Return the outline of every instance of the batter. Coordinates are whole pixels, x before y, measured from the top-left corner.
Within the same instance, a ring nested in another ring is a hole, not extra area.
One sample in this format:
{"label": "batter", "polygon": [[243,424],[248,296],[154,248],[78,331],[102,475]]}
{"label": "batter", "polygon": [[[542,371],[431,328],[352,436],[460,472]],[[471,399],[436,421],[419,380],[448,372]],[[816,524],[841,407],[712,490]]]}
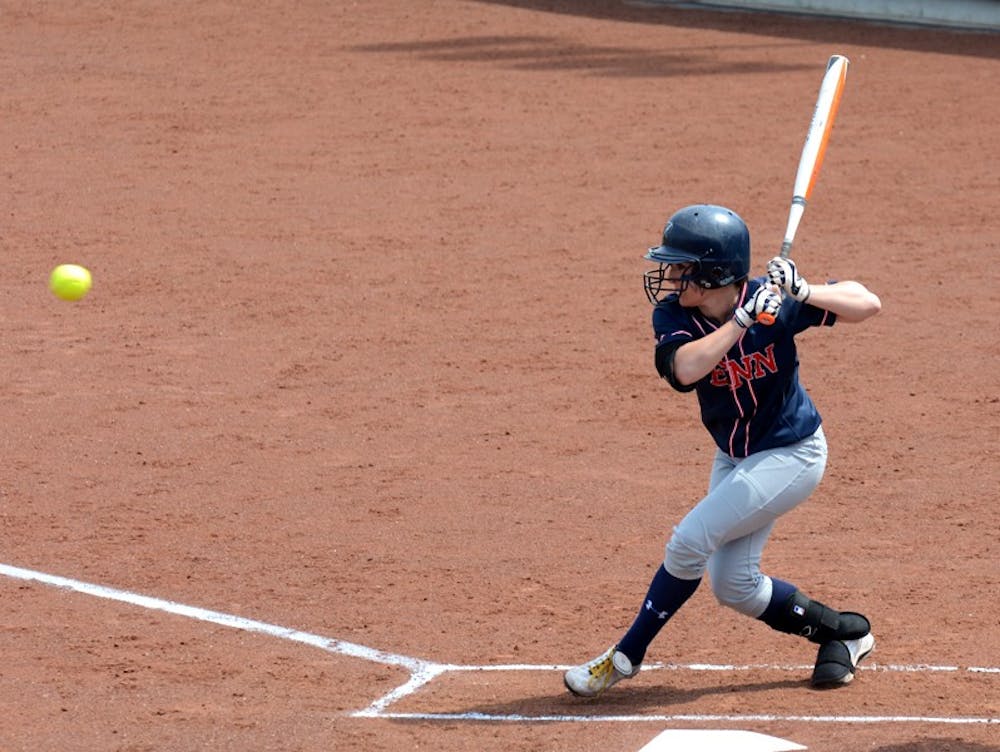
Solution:
{"label": "batter", "polygon": [[[565,686],[576,695],[594,698],[619,681],[636,676],[652,640],[697,588],[707,570],[717,601],[782,632],[799,635],[820,645],[810,683],[818,688],[849,684],[859,662],[875,648],[869,619],[860,613],[836,611],[810,598],[792,584],[761,573],[759,561],[776,519],[804,501],[817,486],[825,470],[827,447],[819,413],[798,379],[798,360],[794,337],[808,328],[862,321],[880,312],[880,299],[857,281],[809,285],[791,260],[776,257],[767,264],[767,276],[749,280],[750,238],[746,223],[730,208],[698,204],[677,211],[666,224],[661,245],[650,248],[645,257],[659,266],[644,275],[645,291],[654,307],[655,369],[676,391],[697,393],[702,420],[717,445],[707,495],[677,524],[666,546],[664,561],[654,576],[633,624],[620,641],[594,660],[566,671]],[[773,325],[761,323],[773,315]]]}

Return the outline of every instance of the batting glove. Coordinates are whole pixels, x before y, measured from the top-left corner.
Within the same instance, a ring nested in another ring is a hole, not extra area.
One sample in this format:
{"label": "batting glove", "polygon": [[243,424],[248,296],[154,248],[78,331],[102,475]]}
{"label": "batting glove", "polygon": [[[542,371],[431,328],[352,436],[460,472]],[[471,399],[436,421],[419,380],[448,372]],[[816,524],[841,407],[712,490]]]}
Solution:
{"label": "batting glove", "polygon": [[782,301],[780,291],[767,286],[762,286],[741,306],[737,307],[734,313],[734,320],[738,326],[747,329],[755,323],[761,314],[768,314],[772,317],[777,317]]}
{"label": "batting glove", "polygon": [[778,256],[768,262],[767,272],[770,283],[786,291],[789,296],[800,302],[805,302],[811,293],[808,283],[798,273],[795,263],[788,259]]}

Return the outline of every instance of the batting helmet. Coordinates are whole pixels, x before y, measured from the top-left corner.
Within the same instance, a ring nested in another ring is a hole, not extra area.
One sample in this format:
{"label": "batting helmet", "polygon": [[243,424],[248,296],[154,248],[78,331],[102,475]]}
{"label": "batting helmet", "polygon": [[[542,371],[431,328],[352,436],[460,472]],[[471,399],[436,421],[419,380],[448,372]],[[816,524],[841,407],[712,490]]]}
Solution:
{"label": "batting helmet", "polygon": [[[741,281],[748,276],[750,265],[750,236],[745,222],[733,211],[722,206],[699,204],[683,208],[670,217],[663,232],[661,245],[650,248],[644,258],[659,263],[659,269],[646,272],[644,281],[646,293],[652,303],[659,303],[661,294],[682,291],[690,282],[707,289],[718,288]],[[666,278],[667,266],[688,264],[692,267],[680,277]],[[663,283],[668,280],[681,284],[679,289],[665,289]]]}

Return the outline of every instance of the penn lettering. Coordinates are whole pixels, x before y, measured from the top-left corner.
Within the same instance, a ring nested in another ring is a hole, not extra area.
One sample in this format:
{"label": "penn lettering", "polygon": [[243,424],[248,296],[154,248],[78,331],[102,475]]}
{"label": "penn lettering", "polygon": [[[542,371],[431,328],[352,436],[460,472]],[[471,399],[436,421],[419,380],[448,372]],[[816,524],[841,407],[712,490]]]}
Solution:
{"label": "penn lettering", "polygon": [[767,345],[763,353],[755,352],[743,355],[739,360],[727,358],[720,362],[712,371],[710,382],[712,386],[738,389],[745,383],[762,378],[769,374],[774,374],[778,372],[774,351],[774,343]]}

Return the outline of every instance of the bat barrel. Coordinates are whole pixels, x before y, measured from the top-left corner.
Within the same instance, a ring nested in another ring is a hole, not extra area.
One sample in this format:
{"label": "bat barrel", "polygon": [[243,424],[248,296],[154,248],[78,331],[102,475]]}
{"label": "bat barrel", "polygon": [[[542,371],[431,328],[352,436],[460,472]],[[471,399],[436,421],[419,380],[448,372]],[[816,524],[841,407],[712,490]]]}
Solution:
{"label": "bat barrel", "polygon": [[[806,205],[817,179],[845,83],[848,59],[841,55],[834,55],[829,58],[797,170],[785,234],[780,253],[781,258],[788,258]],[[774,324],[774,316],[763,314],[757,318],[764,325]]]}

